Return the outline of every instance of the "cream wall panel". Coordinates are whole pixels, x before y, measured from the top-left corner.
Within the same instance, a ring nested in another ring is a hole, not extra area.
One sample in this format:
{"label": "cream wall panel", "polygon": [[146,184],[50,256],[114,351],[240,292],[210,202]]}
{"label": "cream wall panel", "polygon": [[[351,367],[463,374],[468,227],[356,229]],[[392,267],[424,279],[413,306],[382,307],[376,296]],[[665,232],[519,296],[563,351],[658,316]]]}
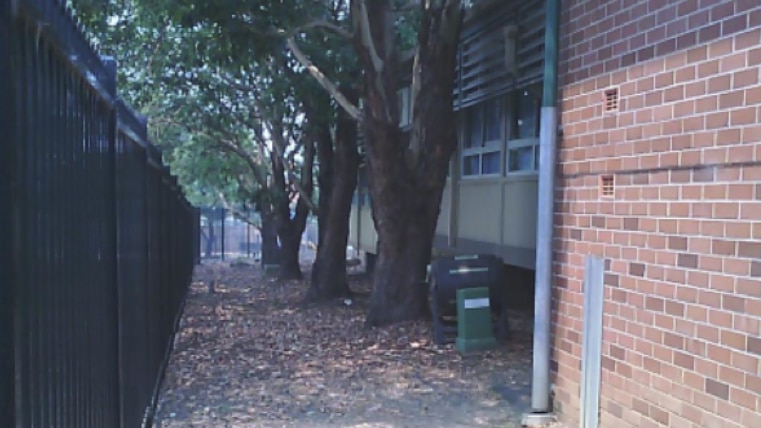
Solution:
{"label": "cream wall panel", "polygon": [[535,177],[509,181],[504,184],[504,223],[502,233],[502,244],[514,247],[536,249],[537,192],[538,188],[538,183]]}
{"label": "cream wall panel", "polygon": [[349,245],[358,248],[358,242],[359,232],[358,228],[357,219],[359,214],[359,210],[357,205],[353,205],[350,212],[349,225]]}
{"label": "cream wall panel", "polygon": [[499,180],[463,180],[460,184],[458,211],[458,238],[469,239],[498,244],[501,236],[501,214],[502,209],[501,192],[501,184]]}
{"label": "cream wall panel", "polygon": [[360,215],[361,231],[359,248],[364,251],[375,253],[376,249],[377,233],[375,229],[371,210],[369,206],[363,206]]}

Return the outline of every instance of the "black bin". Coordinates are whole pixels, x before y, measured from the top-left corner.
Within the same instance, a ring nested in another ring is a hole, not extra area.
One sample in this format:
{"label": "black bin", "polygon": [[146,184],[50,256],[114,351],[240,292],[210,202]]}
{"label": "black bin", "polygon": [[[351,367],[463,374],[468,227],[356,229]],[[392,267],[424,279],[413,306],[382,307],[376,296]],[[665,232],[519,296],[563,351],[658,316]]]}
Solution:
{"label": "black bin", "polygon": [[434,340],[439,344],[454,341],[448,334],[457,332],[456,321],[456,294],[458,289],[466,288],[485,287],[489,288],[490,302],[497,338],[504,339],[508,335],[507,312],[504,302],[506,296],[503,281],[503,264],[501,259],[493,255],[487,254],[470,255],[443,257],[437,259],[431,263],[429,277],[430,301],[433,318]]}

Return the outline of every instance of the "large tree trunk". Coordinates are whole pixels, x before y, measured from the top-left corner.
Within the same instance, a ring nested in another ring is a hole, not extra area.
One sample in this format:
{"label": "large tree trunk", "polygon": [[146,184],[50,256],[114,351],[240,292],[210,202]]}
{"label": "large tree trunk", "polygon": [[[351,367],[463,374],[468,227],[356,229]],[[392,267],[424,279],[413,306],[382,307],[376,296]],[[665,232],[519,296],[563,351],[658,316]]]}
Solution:
{"label": "large tree trunk", "polygon": [[260,213],[262,221],[262,225],[260,230],[261,236],[261,262],[262,266],[269,265],[280,265],[280,249],[278,244],[277,225],[273,213],[268,209],[262,209]]}
{"label": "large tree trunk", "polygon": [[373,217],[379,240],[379,253],[373,281],[373,289],[366,324],[370,326],[385,324],[424,317],[427,313],[427,288],[423,282],[426,264],[430,261],[432,243],[450,159],[457,146],[455,118],[453,110],[453,92],[457,48],[464,10],[460,1],[421,2],[422,12],[418,34],[418,48],[413,69],[413,111],[412,130],[408,137],[399,131],[399,111],[396,97],[398,74],[394,21],[389,19],[393,5],[391,1],[367,2],[356,0],[351,2],[354,21],[360,27],[356,34],[365,80],[365,100],[363,118],[366,140],[369,186],[372,201]]}
{"label": "large tree trunk", "polygon": [[[318,156],[321,154],[332,161],[332,172],[321,178],[321,186],[320,203],[320,239],[316,259],[313,267],[310,290],[307,297],[311,300],[323,300],[351,296],[346,273],[346,253],[349,231],[349,222],[352,196],[357,184],[357,171],[359,163],[359,155],[357,151],[357,124],[345,114],[341,113],[337,124],[335,144],[335,153],[333,151],[329,132],[322,137],[320,143],[328,146],[318,150]],[[327,167],[321,158],[320,163],[321,170]]]}
{"label": "large tree trunk", "polygon": [[290,220],[287,220],[288,225],[284,229],[280,229],[278,234],[281,242],[281,259],[279,277],[282,280],[297,280],[303,278],[300,262],[300,249],[301,237],[305,227],[293,227]]}
{"label": "large tree trunk", "polygon": [[[272,166],[274,190],[278,195],[275,205],[278,234],[281,244],[281,260],[279,274],[280,280],[298,280],[303,278],[300,262],[300,249],[301,239],[305,229],[309,211],[309,206],[303,197],[311,197],[312,186],[312,172],[315,148],[313,142],[309,140],[304,147],[304,158],[301,173],[301,186],[307,191],[308,195],[299,194],[293,216],[291,216],[291,201],[289,197],[292,185],[287,184],[285,168],[278,154],[273,152],[271,159]],[[290,180],[297,179],[294,174],[290,174]]]}
{"label": "large tree trunk", "polygon": [[[366,323],[372,326],[420,318],[428,316],[427,293],[428,289],[425,283],[425,269],[431,258],[432,243],[440,210],[440,203],[446,176],[446,167],[433,176],[422,176],[422,171],[410,171],[403,162],[397,162],[381,173],[377,171],[371,172],[369,183],[372,201],[373,216],[378,236],[378,252],[373,279],[373,291]],[[368,131],[376,141],[396,141],[399,137],[397,128],[380,126],[369,127]],[[441,135],[435,130],[429,130],[432,134]]]}

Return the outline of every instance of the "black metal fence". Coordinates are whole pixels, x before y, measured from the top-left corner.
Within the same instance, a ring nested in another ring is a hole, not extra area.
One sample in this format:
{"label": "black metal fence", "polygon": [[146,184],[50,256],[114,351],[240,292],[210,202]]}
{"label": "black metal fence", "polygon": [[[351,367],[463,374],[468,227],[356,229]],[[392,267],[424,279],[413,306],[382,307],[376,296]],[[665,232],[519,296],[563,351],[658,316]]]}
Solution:
{"label": "black metal fence", "polygon": [[[200,227],[199,232],[201,257],[208,259],[220,259],[244,257],[257,259],[261,257],[262,240],[259,228],[238,217],[225,208],[215,207],[202,207],[200,211]],[[249,220],[257,220],[256,212],[250,211],[239,215],[245,215]]]}
{"label": "black metal fence", "polygon": [[[263,243],[260,228],[261,222],[257,213],[253,210],[245,212],[235,211],[220,207],[200,207],[199,247],[200,252],[199,257],[205,259],[222,259],[220,260],[243,258],[261,259]],[[316,219],[309,219],[302,237],[301,257],[303,261],[310,262],[314,260],[318,237],[318,227]],[[245,216],[249,221],[245,221],[241,216]]]}
{"label": "black metal fence", "polygon": [[162,164],[160,154],[146,139],[145,124],[116,98],[115,64],[101,60],[58,0],[0,0],[0,223],[0,427],[138,427],[148,425],[198,250],[198,212],[186,202],[176,181]]}

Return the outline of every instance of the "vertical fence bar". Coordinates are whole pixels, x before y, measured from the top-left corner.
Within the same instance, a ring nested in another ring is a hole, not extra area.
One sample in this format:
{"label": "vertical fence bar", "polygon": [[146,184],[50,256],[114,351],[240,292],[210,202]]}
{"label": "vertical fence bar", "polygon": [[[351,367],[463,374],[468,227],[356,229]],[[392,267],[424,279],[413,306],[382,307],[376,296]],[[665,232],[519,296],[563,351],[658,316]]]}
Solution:
{"label": "vertical fence bar", "polygon": [[14,214],[16,203],[14,191],[14,167],[17,139],[15,125],[16,100],[14,89],[15,76],[11,67],[12,43],[15,35],[11,2],[3,0],[0,4],[0,129],[4,129],[5,137],[0,140],[0,174],[0,201],[4,202],[0,208],[0,260],[4,261],[0,265],[0,421],[15,421],[15,357],[14,353],[15,335],[14,305],[14,283],[15,253]]}
{"label": "vertical fence bar", "polygon": [[[104,228],[104,234],[107,238],[107,247],[110,251],[110,257],[107,258],[108,265],[108,274],[110,287],[103,287],[105,302],[104,307],[112,310],[104,312],[104,317],[109,317],[113,325],[110,329],[101,330],[103,340],[107,342],[103,344],[104,350],[111,350],[110,367],[105,368],[110,374],[111,383],[102,383],[103,395],[108,397],[107,403],[110,407],[111,413],[103,414],[103,423],[121,423],[121,390],[122,380],[120,376],[120,344],[119,340],[121,332],[119,301],[118,261],[120,254],[118,240],[117,179],[117,137],[118,130],[116,105],[107,105],[100,99],[99,110],[102,116],[101,123],[101,141],[102,145],[101,158],[104,168],[104,174],[107,178],[104,182],[104,192],[107,196],[104,217],[108,220]],[[117,61],[109,56],[101,59],[107,72],[105,84],[109,92],[116,96],[117,74]]]}
{"label": "vertical fence bar", "polygon": [[225,224],[226,212],[224,208],[220,208],[218,212],[219,214],[221,226],[221,259],[225,261],[226,243],[226,239]]}

